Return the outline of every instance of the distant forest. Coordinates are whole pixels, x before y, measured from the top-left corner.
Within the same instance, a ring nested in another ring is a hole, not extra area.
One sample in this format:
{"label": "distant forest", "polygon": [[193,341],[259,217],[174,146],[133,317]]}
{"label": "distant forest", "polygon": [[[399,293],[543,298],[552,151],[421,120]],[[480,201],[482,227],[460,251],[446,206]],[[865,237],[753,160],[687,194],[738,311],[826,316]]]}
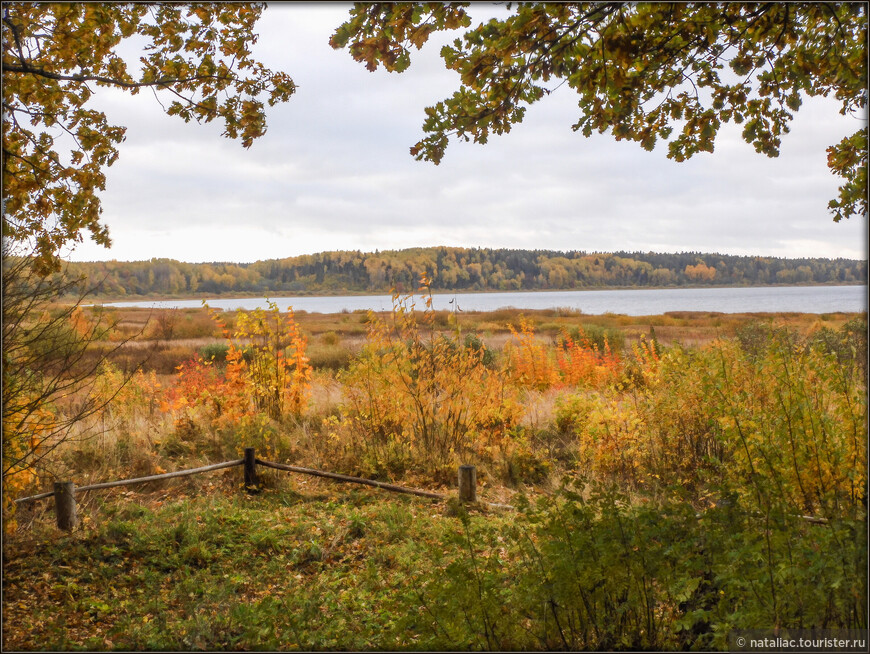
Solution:
{"label": "distant forest", "polygon": [[223,263],[187,263],[166,259],[137,262],[107,262],[69,263],[70,274],[83,274],[101,297],[218,295],[225,294],[333,294],[362,292],[387,293],[394,288],[406,292],[417,288],[424,273],[431,281],[432,291],[495,291],[583,289],[613,287],[741,286],[776,284],[848,284],[867,283],[867,262],[862,260],[812,258],[798,259],[694,253],[665,254],[648,252],[587,253],[580,251],[563,252],[543,250],[477,249],[435,247],[364,253],[357,251],[337,251],[243,264]]}

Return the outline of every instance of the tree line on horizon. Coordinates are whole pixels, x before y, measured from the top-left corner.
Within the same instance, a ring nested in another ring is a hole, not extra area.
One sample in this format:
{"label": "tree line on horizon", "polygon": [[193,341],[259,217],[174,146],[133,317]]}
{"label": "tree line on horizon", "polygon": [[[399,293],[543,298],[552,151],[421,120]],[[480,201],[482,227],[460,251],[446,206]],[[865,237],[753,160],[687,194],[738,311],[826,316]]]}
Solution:
{"label": "tree line on horizon", "polygon": [[434,247],[365,253],[358,251],[335,251],[248,263],[189,263],[168,259],[131,262],[70,262],[67,273],[83,279],[96,295],[109,297],[284,292],[296,294],[409,291],[416,289],[422,276],[430,278],[432,291],[489,291],[562,290],[612,287],[744,286],[774,284],[854,284],[867,282],[867,262],[862,260],[815,258],[790,259],[774,257],[724,255],[693,252],[675,253],[634,252],[594,253],[569,251]]}

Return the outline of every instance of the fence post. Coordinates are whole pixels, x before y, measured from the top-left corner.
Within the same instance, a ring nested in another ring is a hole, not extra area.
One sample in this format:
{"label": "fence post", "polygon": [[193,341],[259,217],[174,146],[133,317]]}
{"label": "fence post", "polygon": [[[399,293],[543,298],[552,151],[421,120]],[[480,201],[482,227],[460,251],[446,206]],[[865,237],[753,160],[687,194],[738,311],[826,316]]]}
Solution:
{"label": "fence post", "polygon": [[461,465],[459,468],[458,480],[459,486],[459,500],[465,502],[477,502],[476,487],[476,468],[472,465]]}
{"label": "fence post", "polygon": [[70,531],[74,529],[77,523],[75,493],[75,486],[74,482],[54,482],[54,488],[55,508],[57,525],[59,529]]}
{"label": "fence post", "polygon": [[258,485],[258,481],[256,471],[256,463],[255,448],[251,447],[246,447],[244,450],[244,488],[249,492],[256,492]]}

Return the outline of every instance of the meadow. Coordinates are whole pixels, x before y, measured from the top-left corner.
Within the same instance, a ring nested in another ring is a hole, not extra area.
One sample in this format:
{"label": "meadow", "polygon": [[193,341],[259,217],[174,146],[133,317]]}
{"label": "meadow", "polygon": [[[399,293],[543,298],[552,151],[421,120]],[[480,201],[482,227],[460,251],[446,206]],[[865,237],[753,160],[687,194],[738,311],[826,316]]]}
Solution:
{"label": "meadow", "polygon": [[512,505],[512,510],[421,499],[276,471],[264,471],[261,493],[245,494],[238,469],[80,496],[80,527],[68,535],[56,530],[50,500],[18,506],[4,546],[4,649],[726,649],[737,630],[775,628],[867,628],[866,450],[866,314],[732,314],[680,312],[656,316],[587,315],[571,310],[448,313],[396,295],[393,312],[329,314],[192,310],[89,309],[80,318],[112,325],[88,348],[91,357],[106,356],[90,392],[105,395],[106,409],[79,425],[15,488],[18,497],[42,491],[58,478],[84,484],[153,474],[239,458],[245,446],[267,459],[455,495],[458,464],[476,465],[480,500]]}

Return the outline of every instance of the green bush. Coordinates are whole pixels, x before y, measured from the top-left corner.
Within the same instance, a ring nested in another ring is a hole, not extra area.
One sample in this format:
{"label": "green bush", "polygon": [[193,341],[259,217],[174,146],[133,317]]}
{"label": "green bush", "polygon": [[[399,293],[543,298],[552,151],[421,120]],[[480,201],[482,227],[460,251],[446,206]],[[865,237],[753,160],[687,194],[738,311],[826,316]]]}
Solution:
{"label": "green bush", "polygon": [[856,318],[846,322],[840,330],[833,330],[824,326],[812,334],[807,340],[806,347],[811,348],[816,347],[835,356],[839,365],[845,368],[857,368],[866,384],[867,344],[867,323],[865,318]]}
{"label": "green bush", "polygon": [[464,344],[467,349],[475,353],[482,353],[481,363],[488,368],[494,368],[496,361],[496,353],[491,349],[486,347],[482,340],[477,334],[469,333],[464,337]]}
{"label": "green bush", "polygon": [[[734,503],[700,512],[676,492],[663,502],[639,502],[604,486],[580,483],[565,485],[557,495],[521,505],[518,520],[496,533],[479,529],[461,512],[464,530],[448,537],[442,548],[446,555],[416,579],[420,602],[431,617],[430,640],[419,643],[422,647],[512,650],[613,650],[728,649],[728,635],[734,629],[801,628],[866,629],[866,517],[815,526],[797,516],[774,512],[758,516]],[[408,608],[408,618],[420,628],[421,613]]]}
{"label": "green bush", "polygon": [[586,341],[598,352],[602,354],[605,350],[605,342],[607,343],[611,351],[615,353],[619,353],[623,351],[625,347],[625,338],[624,334],[621,330],[612,328],[605,327],[595,324],[585,324],[580,326],[576,326],[567,331],[566,335],[572,339],[575,343]]}
{"label": "green bush", "polygon": [[199,349],[199,355],[206,361],[212,360],[218,363],[225,363],[228,351],[229,351],[229,346],[224,343],[211,343],[204,346]]}

